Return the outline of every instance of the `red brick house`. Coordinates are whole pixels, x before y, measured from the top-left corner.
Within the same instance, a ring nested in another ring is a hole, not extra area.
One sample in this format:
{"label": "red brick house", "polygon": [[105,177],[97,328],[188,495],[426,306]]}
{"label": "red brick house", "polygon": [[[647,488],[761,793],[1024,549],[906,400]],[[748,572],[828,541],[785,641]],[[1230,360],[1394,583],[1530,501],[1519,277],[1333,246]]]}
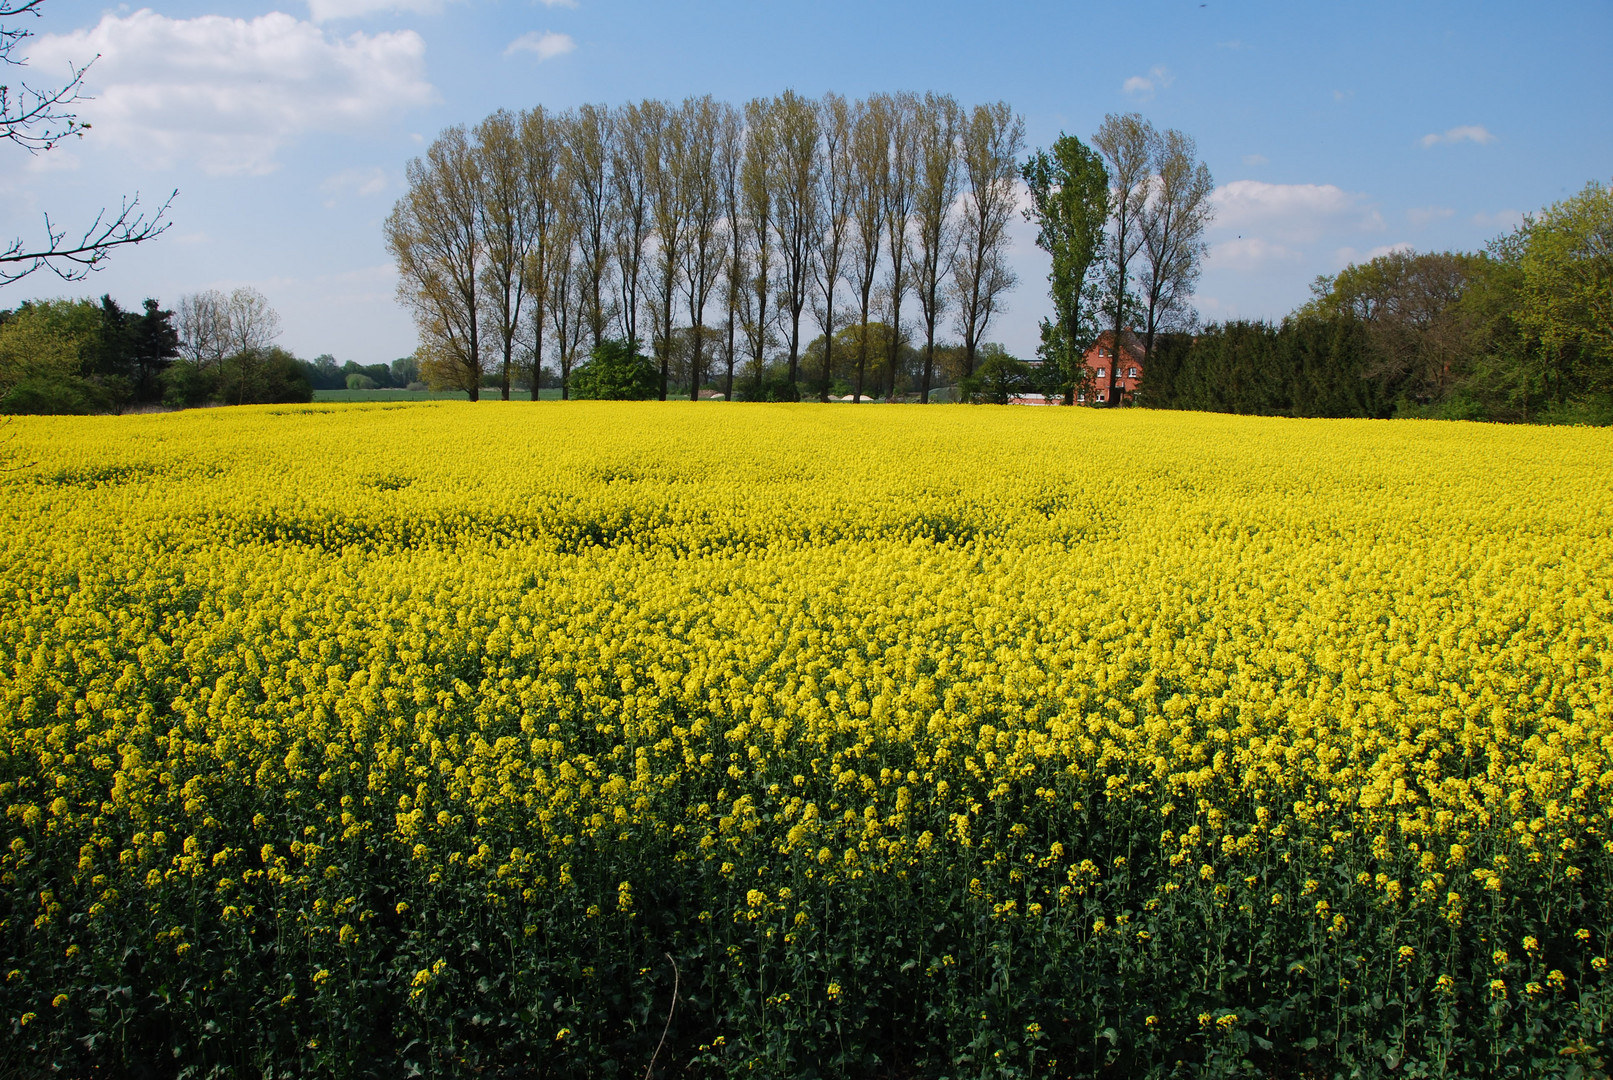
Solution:
{"label": "red brick house", "polygon": [[[1086,389],[1077,393],[1077,403],[1093,405],[1128,404],[1134,400],[1135,393],[1142,380],[1144,348],[1141,339],[1129,329],[1122,333],[1120,356],[1115,358],[1113,346],[1113,331],[1107,331],[1101,334],[1085,355],[1084,361],[1088,370],[1089,380]],[[1115,401],[1110,403],[1111,373],[1117,368],[1113,382]]]}

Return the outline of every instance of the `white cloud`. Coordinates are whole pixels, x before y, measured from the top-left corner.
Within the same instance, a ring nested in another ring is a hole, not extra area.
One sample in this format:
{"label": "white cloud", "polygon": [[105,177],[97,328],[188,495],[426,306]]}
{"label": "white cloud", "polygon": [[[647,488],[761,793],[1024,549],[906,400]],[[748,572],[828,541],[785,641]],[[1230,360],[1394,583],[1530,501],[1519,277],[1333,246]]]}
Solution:
{"label": "white cloud", "polygon": [[1234,231],[1245,236],[1264,236],[1289,245],[1313,241],[1325,233],[1342,229],[1358,231],[1378,231],[1384,227],[1381,214],[1368,204],[1365,195],[1347,192],[1332,184],[1273,184],[1250,180],[1241,180],[1222,185],[1215,193],[1217,231]]}
{"label": "white cloud", "polygon": [[1363,252],[1349,246],[1339,248],[1334,254],[1334,261],[1340,266],[1365,263],[1382,256],[1401,251],[1409,252],[1414,250],[1413,245],[1405,242],[1401,242],[1390,245],[1382,245],[1373,247]]}
{"label": "white cloud", "polygon": [[50,152],[30,155],[26,158],[25,170],[31,174],[38,174],[75,171],[80,167],[81,162],[79,156],[63,146],[59,145]]}
{"label": "white cloud", "polygon": [[1354,97],[1355,92],[1353,89],[1348,91],[1335,89],[1332,92],[1333,101],[1342,103]]}
{"label": "white cloud", "polygon": [[1505,209],[1492,213],[1479,212],[1473,215],[1471,219],[1473,224],[1482,228],[1498,230],[1510,230],[1523,223],[1524,215],[1521,211],[1512,209]]}
{"label": "white cloud", "polygon": [[576,0],[536,0],[536,2],[542,3],[545,7],[554,8],[559,7],[573,9],[578,6]]}
{"label": "white cloud", "polygon": [[1448,129],[1442,133],[1432,133],[1424,135],[1420,140],[1420,145],[1426,148],[1442,144],[1451,144],[1463,142],[1472,142],[1483,145],[1496,141],[1496,137],[1483,126],[1475,125],[1462,125]]}
{"label": "white cloud", "polygon": [[321,22],[338,19],[361,17],[379,12],[409,12],[427,14],[438,12],[442,6],[441,0],[307,0],[312,21]]}
{"label": "white cloud", "polygon": [[1246,166],[1255,167],[1259,167],[1269,164],[1269,159],[1263,155],[1259,154],[1246,155],[1241,159]]}
{"label": "white cloud", "polygon": [[323,190],[334,193],[340,193],[350,191],[360,196],[368,196],[382,193],[387,188],[387,178],[385,172],[379,167],[356,167],[343,170],[327,178],[321,185]]}
{"label": "white cloud", "polygon": [[576,44],[574,39],[569,35],[563,33],[531,31],[511,41],[504,51],[504,56],[509,57],[521,52],[530,52],[536,55],[540,62],[574,51]]}
{"label": "white cloud", "polygon": [[39,38],[28,59],[38,68],[101,55],[89,74],[91,100],[80,109],[97,137],[155,165],[192,157],[211,175],[260,174],[274,170],[278,148],[304,132],[362,132],[396,111],[434,101],[437,94],[423,76],[424,41],[411,30],[332,38],[317,26],[277,11],[251,20],[212,15],[174,20],[144,9],[125,16],[106,14],[94,28]]}
{"label": "white cloud", "polygon": [[1151,100],[1158,90],[1170,86],[1174,80],[1168,69],[1163,66],[1154,66],[1146,76],[1134,76],[1125,80],[1122,87],[1123,92],[1142,101]]}
{"label": "white cloud", "polygon": [[1291,264],[1303,260],[1303,253],[1291,247],[1252,236],[1247,236],[1225,241],[1212,245],[1207,259],[1217,267],[1241,270],[1255,270],[1264,269],[1274,264]]}
{"label": "white cloud", "polygon": [[1453,216],[1455,212],[1452,208],[1439,206],[1428,206],[1411,208],[1406,211],[1407,218],[1413,225],[1422,226],[1437,220],[1447,219]]}

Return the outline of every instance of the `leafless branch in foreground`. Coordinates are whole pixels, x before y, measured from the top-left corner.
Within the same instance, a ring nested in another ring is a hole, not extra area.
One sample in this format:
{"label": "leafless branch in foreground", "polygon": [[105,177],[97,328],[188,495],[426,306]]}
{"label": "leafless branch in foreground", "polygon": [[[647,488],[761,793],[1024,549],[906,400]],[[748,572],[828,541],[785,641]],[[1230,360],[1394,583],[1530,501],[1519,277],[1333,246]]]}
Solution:
{"label": "leafless branch in foreground", "polygon": [[[56,89],[38,90],[22,83],[15,88],[0,82],[0,141],[8,141],[35,153],[48,150],[64,138],[81,136],[91,125],[79,122],[72,111],[64,111],[65,107],[84,99],[81,92],[85,73],[98,57],[83,65],[69,65],[69,81]],[[34,35],[21,27],[0,25],[0,65],[24,66],[26,61],[12,58],[12,52],[25,40]],[[25,14],[38,18],[42,0],[0,0],[0,20]]]}
{"label": "leafless branch in foreground", "polygon": [[41,269],[49,269],[64,281],[78,281],[99,268],[113,248],[145,242],[167,231],[172,223],[165,218],[177,194],[176,189],[152,215],[139,210],[139,195],[124,200],[117,215],[109,216],[109,211],[102,211],[76,242],[68,242],[66,229],[55,226],[45,214],[46,244],[32,251],[22,239],[13,240],[0,254],[0,286],[13,283]]}

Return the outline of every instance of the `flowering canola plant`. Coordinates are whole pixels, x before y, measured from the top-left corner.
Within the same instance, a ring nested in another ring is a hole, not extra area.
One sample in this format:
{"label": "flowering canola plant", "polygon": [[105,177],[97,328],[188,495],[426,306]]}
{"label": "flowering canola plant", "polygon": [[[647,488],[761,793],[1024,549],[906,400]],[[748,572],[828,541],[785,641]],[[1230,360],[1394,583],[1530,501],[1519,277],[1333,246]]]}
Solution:
{"label": "flowering canola plant", "polygon": [[1608,1068],[1613,934],[1613,435],[1605,431],[1069,410],[578,403],[240,408],[155,416],[18,420],[0,482],[0,940],[0,1026],[7,1059],[38,1069],[325,1075],[634,1075],[654,1060],[667,1075],[1202,1076],[1333,1074],[1517,1076]]}

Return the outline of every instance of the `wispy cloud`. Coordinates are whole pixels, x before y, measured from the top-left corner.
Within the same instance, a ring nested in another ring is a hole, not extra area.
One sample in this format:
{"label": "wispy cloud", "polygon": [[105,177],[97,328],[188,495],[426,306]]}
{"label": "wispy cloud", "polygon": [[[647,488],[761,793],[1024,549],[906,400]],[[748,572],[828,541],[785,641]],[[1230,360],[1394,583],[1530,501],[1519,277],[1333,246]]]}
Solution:
{"label": "wispy cloud", "polygon": [[1437,220],[1447,219],[1453,216],[1455,212],[1452,208],[1439,206],[1412,207],[1406,211],[1406,216],[1411,223],[1418,226],[1425,225]]}
{"label": "wispy cloud", "polygon": [[574,51],[576,44],[571,35],[549,31],[543,32],[532,31],[522,35],[511,42],[504,51],[504,56],[509,57],[525,51],[537,56],[540,62]]}
{"label": "wispy cloud", "polygon": [[576,0],[534,0],[541,4],[546,7],[553,8],[557,7],[574,9],[578,6]]}
{"label": "wispy cloud", "polygon": [[1210,250],[1209,259],[1219,267],[1241,270],[1258,270],[1267,268],[1275,264],[1291,264],[1303,260],[1303,253],[1289,246],[1250,236],[1233,239],[1214,244]]}
{"label": "wispy cloud", "polygon": [[1353,247],[1347,246],[1338,249],[1334,254],[1336,264],[1342,266],[1369,262],[1382,256],[1397,252],[1409,252],[1414,250],[1413,245],[1405,242],[1401,242],[1390,245],[1382,245],[1373,247],[1364,251],[1359,251]]}
{"label": "wispy cloud", "polygon": [[209,175],[260,174],[276,169],[278,149],[304,133],[368,131],[402,110],[438,100],[424,73],[425,41],[412,30],[332,37],[315,24],[276,11],[250,20],[214,15],[175,20],[143,8],[128,15],[105,14],[95,26],[64,35],[42,35],[29,58],[40,67],[63,66],[74,57],[101,56],[89,74],[93,98],[81,110],[101,138],[147,163],[164,164],[178,158],[194,158]]}
{"label": "wispy cloud", "polygon": [[1141,101],[1151,100],[1158,90],[1168,87],[1174,80],[1168,69],[1162,65],[1153,67],[1146,76],[1133,76],[1125,80],[1122,87],[1124,93]]}
{"label": "wispy cloud", "polygon": [[1259,167],[1269,164],[1269,160],[1266,156],[1259,154],[1250,154],[1243,156],[1242,161],[1246,166],[1255,167]]}
{"label": "wispy cloud", "polygon": [[1309,243],[1328,232],[1344,229],[1369,232],[1383,230],[1384,223],[1380,213],[1368,204],[1366,195],[1348,192],[1332,184],[1274,184],[1251,180],[1238,180],[1218,188],[1214,197],[1217,213],[1216,226],[1220,230],[1268,236],[1287,244]]}
{"label": "wispy cloud", "polygon": [[1504,209],[1491,213],[1480,212],[1473,215],[1471,220],[1473,224],[1482,228],[1502,230],[1514,228],[1522,223],[1524,216],[1522,212],[1512,209]]}
{"label": "wispy cloud", "polygon": [[335,197],[348,192],[364,197],[380,194],[386,190],[388,182],[385,172],[379,167],[356,167],[343,170],[329,177],[321,185],[321,189],[333,196],[324,203],[328,207],[334,207],[337,201]]}
{"label": "wispy cloud", "polygon": [[434,13],[441,9],[441,0],[307,0],[312,21],[319,22],[349,18],[357,18],[380,12],[408,12],[426,14]]}
{"label": "wispy cloud", "polygon": [[1486,144],[1496,141],[1496,136],[1480,125],[1462,125],[1448,129],[1442,133],[1429,133],[1420,138],[1420,145],[1426,148],[1444,144],[1453,144],[1463,142],[1471,142],[1479,144]]}
{"label": "wispy cloud", "polygon": [[1382,216],[1364,194],[1349,192],[1333,184],[1276,184],[1253,180],[1239,180],[1224,185],[1215,192],[1216,219],[1209,262],[1222,269],[1281,276],[1294,274],[1294,267],[1316,261],[1318,245],[1325,243],[1329,249],[1354,236],[1382,232],[1385,226]]}

